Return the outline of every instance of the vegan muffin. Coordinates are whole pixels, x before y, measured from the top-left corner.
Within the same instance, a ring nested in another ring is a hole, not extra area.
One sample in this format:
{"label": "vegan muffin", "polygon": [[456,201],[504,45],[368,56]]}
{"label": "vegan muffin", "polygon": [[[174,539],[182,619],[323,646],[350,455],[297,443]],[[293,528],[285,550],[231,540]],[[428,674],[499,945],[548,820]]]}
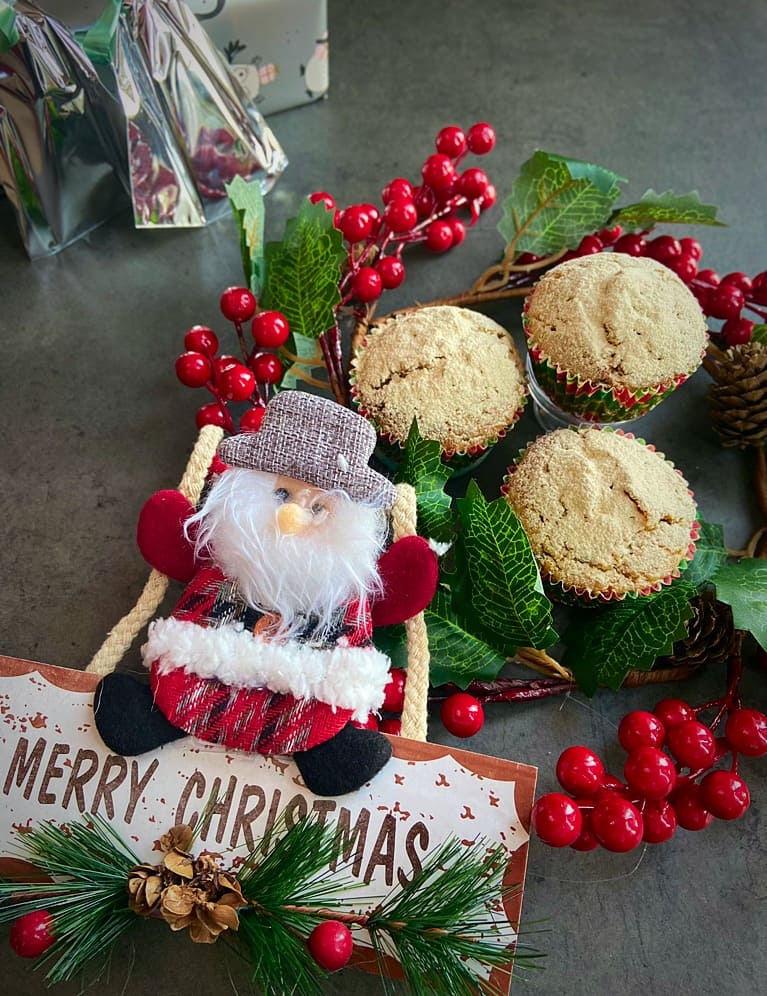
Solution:
{"label": "vegan muffin", "polygon": [[670,582],[693,555],[699,527],[696,518],[696,506],[685,480],[664,456],[631,435],[584,425],[578,429],[560,429],[538,439],[524,451],[507,475],[502,491],[523,524],[544,579],[552,584],[554,594],[572,594],[588,602],[647,594]]}
{"label": "vegan muffin", "polygon": [[382,439],[404,447],[413,419],[417,419],[421,437],[439,441],[446,459],[456,454],[476,455],[494,443],[519,419],[526,397],[523,363],[507,330],[478,312],[449,306],[438,306],[418,309],[388,318],[370,327],[352,364],[352,396],[361,413],[374,424]]}
{"label": "vegan muffin", "polygon": [[523,321],[534,372],[538,384],[559,408],[589,421],[611,422],[638,417],[649,411],[689,377],[700,365],[707,340],[707,327],[701,308],[691,291],[675,273],[653,259],[612,252],[572,259],[555,267],[543,276],[526,300]]}

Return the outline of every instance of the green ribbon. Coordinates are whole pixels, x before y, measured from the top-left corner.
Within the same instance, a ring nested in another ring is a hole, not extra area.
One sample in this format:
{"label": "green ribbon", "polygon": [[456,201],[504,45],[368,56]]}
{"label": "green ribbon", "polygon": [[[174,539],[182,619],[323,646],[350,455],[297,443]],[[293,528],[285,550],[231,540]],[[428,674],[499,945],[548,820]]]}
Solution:
{"label": "green ribbon", "polygon": [[109,64],[113,61],[116,32],[122,5],[122,0],[107,0],[106,7],[96,22],[92,25],[81,39],[81,45],[92,62],[99,64]]}
{"label": "green ribbon", "polygon": [[5,0],[0,0],[0,53],[7,51],[16,45],[19,40],[19,34],[16,25],[16,14],[11,5]]}

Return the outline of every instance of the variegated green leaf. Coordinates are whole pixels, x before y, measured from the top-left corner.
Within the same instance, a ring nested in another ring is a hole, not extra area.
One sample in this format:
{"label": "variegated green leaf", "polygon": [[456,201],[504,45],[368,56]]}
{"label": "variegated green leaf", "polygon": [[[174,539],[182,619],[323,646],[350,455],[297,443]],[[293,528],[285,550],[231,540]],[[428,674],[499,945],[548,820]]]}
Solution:
{"label": "variegated green leaf", "polygon": [[684,572],[684,581],[696,587],[700,586],[711,580],[721,566],[727,559],[727,551],[724,544],[723,528],[718,525],[705,522],[702,517],[698,516],[700,523],[700,534],[696,544],[696,548],[694,558]]}
{"label": "variegated green leaf", "polygon": [[723,565],[714,576],[713,581],[716,586],[716,593],[719,600],[732,607],[734,628],[750,631],[762,648],[767,649],[767,561],[756,559],[743,559],[737,562]]}
{"label": "variegated green leaf", "polygon": [[418,522],[418,533],[441,542],[453,539],[454,527],[450,496],[443,490],[445,485],[452,475],[452,470],[447,467],[441,458],[440,442],[423,439],[420,435],[415,418],[409,432],[403,459],[397,473],[396,482],[413,485],[416,495]]}
{"label": "variegated green leaf", "polygon": [[264,278],[264,202],[259,182],[246,182],[239,174],[225,187],[232,207],[239,233],[243,266],[246,283],[256,295],[260,294]]}
{"label": "variegated green leaf", "polygon": [[505,658],[485,643],[469,633],[462,627],[450,605],[450,597],[443,589],[439,589],[424,615],[428,630],[430,655],[430,680],[433,686],[452,682],[465,689],[473,680],[493,680],[505,664]]}
{"label": "variegated green leaf", "polygon": [[659,223],[699,224],[713,226],[724,226],[716,217],[717,210],[715,206],[702,204],[697,190],[679,196],[670,190],[660,194],[651,189],[642,196],[639,202],[620,208],[610,220],[610,224],[639,229],[650,228]]}

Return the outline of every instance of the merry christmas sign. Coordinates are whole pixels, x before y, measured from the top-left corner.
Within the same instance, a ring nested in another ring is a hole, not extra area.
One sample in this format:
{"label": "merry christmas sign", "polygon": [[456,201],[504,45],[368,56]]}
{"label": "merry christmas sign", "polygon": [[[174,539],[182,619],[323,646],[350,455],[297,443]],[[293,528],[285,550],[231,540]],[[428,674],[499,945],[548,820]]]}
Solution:
{"label": "merry christmas sign", "polygon": [[[18,834],[48,820],[61,825],[94,813],[106,820],[142,861],[157,862],[158,839],[176,824],[202,822],[197,847],[223,855],[233,868],[264,840],[281,817],[290,825],[311,814],[321,823],[337,827],[340,834],[339,866],[356,884],[360,908],[408,884],[421,870],[427,856],[451,837],[469,849],[502,846],[509,855],[503,884],[516,887],[498,898],[496,911],[499,944],[514,944],[519,919],[536,770],[529,766],[438,745],[393,738],[394,757],[385,769],[359,791],[335,798],[316,797],[305,788],[295,764],[287,758],[253,755],[185,739],[136,758],[118,756],[104,746],[93,725],[93,692],[98,678],[86,673],[0,656],[0,786],[3,797],[0,818],[0,873],[9,874],[18,866]],[[508,985],[511,972],[493,969],[492,983]],[[368,953],[356,951],[356,963],[372,963]],[[348,900],[354,906],[354,888]]]}

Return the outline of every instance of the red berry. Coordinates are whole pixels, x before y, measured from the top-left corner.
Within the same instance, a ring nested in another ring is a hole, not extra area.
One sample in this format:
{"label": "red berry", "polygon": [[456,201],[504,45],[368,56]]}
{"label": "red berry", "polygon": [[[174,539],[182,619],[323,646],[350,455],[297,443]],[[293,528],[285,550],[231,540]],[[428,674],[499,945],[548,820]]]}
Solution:
{"label": "red berry", "polygon": [[496,134],[494,128],[489,124],[485,122],[477,122],[470,127],[466,136],[467,144],[470,151],[477,155],[483,155],[489,153],[493,148],[496,141]]}
{"label": "red berry", "polygon": [[361,208],[366,211],[370,219],[373,231],[376,231],[381,221],[381,213],[375,205],[366,202],[360,205]]}
{"label": "red berry", "polygon": [[695,277],[697,273],[697,262],[691,255],[683,254],[669,261],[668,265],[684,282],[689,284]]}
{"label": "red berry", "polygon": [[382,708],[388,712],[401,713],[404,705],[406,674],[405,670],[398,668],[392,668],[389,675],[389,679],[384,688],[384,700]]}
{"label": "red berry", "polygon": [[694,770],[709,768],[713,762],[716,754],[715,738],[710,728],[697,720],[688,720],[674,726],[668,731],[667,740],[668,748],[680,764]]}
{"label": "red berry", "polygon": [[561,793],[549,793],[539,798],[532,809],[531,824],[539,838],[545,843],[555,847],[569,847],[576,841],[582,830],[583,820],[581,811],[572,799]]}
{"label": "red berry", "polygon": [[641,843],[644,828],[642,817],[638,809],[629,801],[616,793],[603,795],[595,804],[591,817],[591,825],[595,836],[605,849],[619,853],[630,851]]}
{"label": "red berry", "polygon": [[755,323],[747,319],[741,318],[734,318],[726,321],[720,331],[724,337],[727,347],[731,348],[746,343],[750,341]]}
{"label": "red berry", "polygon": [[336,201],[330,194],[324,191],[317,191],[309,194],[309,200],[312,204],[323,203],[327,210],[334,210],[336,206]]}
{"label": "red berry", "polygon": [[254,432],[259,430],[265,413],[265,405],[258,405],[244,412],[239,421],[239,427],[241,432]]}
{"label": "red berry", "polygon": [[328,972],[334,972],[346,966],[351,958],[353,947],[353,941],[351,931],[347,925],[335,920],[325,920],[317,925],[312,931],[309,937],[308,944],[309,950],[315,962]]}
{"label": "red berry", "polygon": [[356,727],[362,729],[370,729],[375,731],[379,731],[379,721],[374,713],[370,713],[364,722],[360,721],[352,720],[351,724]]}
{"label": "red berry", "polygon": [[451,217],[446,220],[451,229],[453,237],[453,246],[457,246],[463,242],[466,236],[466,228],[463,222],[459,218]]}
{"label": "red berry", "polygon": [[568,748],[560,755],[556,767],[556,776],[563,788],[575,795],[591,796],[595,794],[602,784],[605,773],[603,762],[593,751],[586,747],[577,745]]}
{"label": "red berry", "polygon": [[433,191],[425,186],[416,188],[413,198],[417,211],[419,217],[425,218],[432,214],[436,206],[436,198]]}
{"label": "red berry", "polygon": [[476,734],[481,728],[484,722],[484,711],[480,702],[473,696],[464,692],[458,692],[449,696],[442,704],[440,713],[441,721],[448,732],[455,737],[468,738]]}
{"label": "red berry", "polygon": [[674,726],[688,720],[694,720],[696,715],[694,709],[687,703],[682,700],[675,698],[667,698],[657,702],[653,709],[653,713],[660,719],[667,731]]}
{"label": "red berry", "polygon": [[647,254],[647,243],[644,237],[638,234],[627,234],[620,237],[614,245],[614,251],[627,254],[638,258]]}
{"label": "red berry", "polygon": [[488,184],[479,202],[480,210],[487,210],[495,204],[497,199],[497,192],[495,186],[492,184]]}
{"label": "red berry", "polygon": [[418,220],[418,213],[413,200],[400,199],[387,204],[383,216],[384,222],[393,233],[408,233],[414,227]]}
{"label": "red berry", "polygon": [[197,388],[203,386],[211,379],[214,369],[208,356],[198,352],[190,351],[182,354],[175,360],[175,370],[178,378],[186,387]]}
{"label": "red berry", "polygon": [[387,718],[381,720],[378,725],[379,731],[393,736],[401,736],[401,719]]}
{"label": "red berry", "polygon": [[679,240],[683,255],[690,255],[696,262],[702,258],[703,250],[701,243],[696,238],[686,237]]}
{"label": "red berry", "polygon": [[457,191],[468,199],[473,200],[481,197],[487,188],[489,180],[484,170],[477,168],[470,168],[463,172],[458,178],[456,185]]}
{"label": "red berry", "polygon": [[602,792],[617,792],[627,797],[628,793],[627,786],[615,776],[611,774],[605,774],[602,779],[599,789],[597,793],[597,799]]}
{"label": "red berry", "polygon": [[591,815],[592,807],[591,800],[575,800],[580,809],[582,820],[582,828],[580,834],[570,846],[574,850],[581,852],[586,852],[594,850],[599,846],[599,842],[594,835],[591,826]]}
{"label": "red berry", "polygon": [[758,304],[767,304],[767,270],[756,275],[753,279],[751,297],[754,302]]}
{"label": "red berry", "polygon": [[745,303],[745,297],[742,290],[734,285],[721,284],[710,291],[708,302],[708,312],[711,317],[725,319],[738,318]]}
{"label": "red berry", "polygon": [[647,244],[647,254],[658,261],[665,264],[670,265],[671,261],[682,255],[682,248],[679,240],[671,236],[663,235],[650,240]]}
{"label": "red berry", "polygon": [[750,757],[760,757],[767,754],[767,715],[755,709],[737,709],[729,714],[726,724],[726,737],[733,750]]}
{"label": "red berry", "polygon": [[700,307],[704,314],[708,314],[710,288],[696,283],[694,282],[690,288],[693,294],[696,298]]}
{"label": "red berry", "polygon": [[600,253],[604,247],[597,235],[586,235],[581,241],[575,251],[575,256],[580,257]]}
{"label": "red berry", "polygon": [[50,913],[44,910],[35,910],[23,915],[14,921],[11,927],[9,938],[11,947],[18,956],[26,958],[36,958],[43,954],[54,942],[54,927],[53,918]]}
{"label": "red berry", "polygon": [[425,184],[436,192],[444,192],[451,189],[456,179],[456,172],[452,160],[446,155],[436,153],[427,158],[422,168],[422,176]]}
{"label": "red berry", "polygon": [[397,200],[404,199],[411,199],[413,195],[413,186],[407,179],[399,177],[392,180],[382,191],[382,200],[385,205]]}
{"label": "red berry", "polygon": [[[383,289],[382,278],[376,269],[369,267],[361,267],[353,279],[352,287],[354,295],[358,300],[364,303],[370,302],[379,299]],[[404,202],[396,202],[399,204]]]}
{"label": "red berry", "polygon": [[701,800],[706,809],[719,819],[726,820],[733,820],[742,817],[750,806],[750,793],[746,784],[740,776],[731,771],[718,770],[711,772],[704,777],[700,784]]}
{"label": "red berry", "polygon": [[284,371],[283,365],[279,358],[272,353],[262,352],[254,355],[250,362],[251,369],[258,383],[267,384],[277,384],[282,378]]}
{"label": "red berry", "polygon": [[632,751],[641,746],[661,747],[665,738],[665,727],[658,717],[652,713],[640,710],[636,710],[625,715],[619,724],[618,737],[621,746],[628,752]]}
{"label": "red berry", "polygon": [[440,130],[436,138],[435,145],[437,152],[454,159],[462,155],[466,151],[467,145],[467,139],[462,129],[456,126],[446,126]]}
{"label": "red berry", "polygon": [[223,373],[219,379],[218,384],[221,395],[225,400],[239,402],[250,398],[256,386],[256,379],[251,371],[241,363],[232,366]]}
{"label": "red berry", "polygon": [[253,319],[251,327],[251,334],[256,345],[263,349],[277,349],[286,343],[290,334],[290,329],[288,321],[282,313],[275,311],[264,311],[257,314]]}
{"label": "red berry", "polygon": [[228,425],[226,415],[220,404],[216,402],[211,402],[201,407],[196,414],[196,422],[198,429],[206,425],[214,425],[225,429]]}
{"label": "red berry", "polygon": [[403,281],[405,277],[405,270],[404,266],[399,258],[392,256],[388,256],[378,260],[375,267],[380,276],[383,289],[393,289],[399,286]]}
{"label": "red berry", "polygon": [[721,277],[717,272],[711,269],[703,269],[698,271],[697,280],[698,281],[710,287],[716,287],[721,281]]}
{"label": "red berry", "polygon": [[662,751],[656,747],[645,745],[637,748],[629,754],[624,767],[624,775],[629,786],[646,799],[654,800],[664,798],[672,791],[676,780],[676,770],[672,760]]}
{"label": "red berry", "polygon": [[700,788],[696,783],[689,783],[680,793],[674,797],[672,804],[676,813],[678,824],[683,828],[690,831],[697,831],[707,828],[713,821],[714,817],[703,805]]}
{"label": "red berry", "polygon": [[223,292],[220,299],[220,309],[225,318],[234,322],[243,322],[252,317],[256,310],[257,304],[256,298],[249,289],[242,287],[230,287]]}
{"label": "red berry", "polygon": [[735,286],[741,290],[747,296],[751,293],[753,286],[751,278],[745,273],[741,271],[735,271],[724,275],[721,279],[721,285]]}
{"label": "red berry", "polygon": [[425,244],[428,249],[436,253],[441,253],[450,249],[453,244],[453,235],[451,227],[447,221],[438,220],[430,223],[425,230]]}
{"label": "red berry", "polygon": [[239,364],[240,362],[237,357],[228,354],[224,354],[214,360],[213,366],[217,382],[225,372],[232,367]]}
{"label": "red berry", "polygon": [[344,210],[338,222],[337,226],[347,241],[352,244],[366,240],[373,232],[373,223],[367,211],[360,205],[352,205]]}
{"label": "red berry", "polygon": [[677,828],[677,816],[672,804],[666,799],[648,800],[642,812],[644,826],[643,841],[652,844],[665,842],[673,836]]}
{"label": "red berry", "polygon": [[210,328],[200,325],[196,325],[185,334],[184,341],[185,349],[189,351],[200,352],[212,358],[217,352],[219,344],[217,336]]}
{"label": "red berry", "polygon": [[611,246],[619,239],[622,233],[622,229],[620,225],[614,227],[609,229],[602,229],[596,233],[597,238],[599,239],[603,246]]}

